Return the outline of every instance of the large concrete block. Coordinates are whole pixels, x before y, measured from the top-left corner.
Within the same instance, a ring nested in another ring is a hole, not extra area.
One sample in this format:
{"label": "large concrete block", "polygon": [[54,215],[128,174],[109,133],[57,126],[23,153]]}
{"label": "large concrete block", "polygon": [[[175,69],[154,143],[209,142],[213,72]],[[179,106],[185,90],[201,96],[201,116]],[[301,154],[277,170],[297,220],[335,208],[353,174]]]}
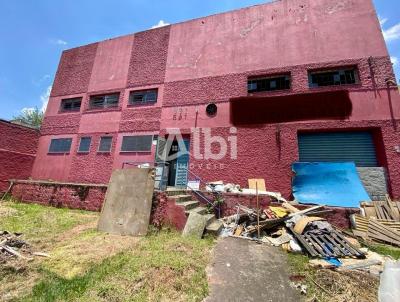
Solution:
{"label": "large concrete block", "polygon": [[206,226],[207,220],[205,216],[192,212],[189,216],[182,234],[184,236],[191,236],[201,238],[204,232]]}
{"label": "large concrete block", "polygon": [[149,223],[152,204],[152,200],[154,187],[154,169],[147,169],[136,168],[132,169],[115,170],[111,177],[98,225],[98,230],[114,234],[136,236],[146,236]]}

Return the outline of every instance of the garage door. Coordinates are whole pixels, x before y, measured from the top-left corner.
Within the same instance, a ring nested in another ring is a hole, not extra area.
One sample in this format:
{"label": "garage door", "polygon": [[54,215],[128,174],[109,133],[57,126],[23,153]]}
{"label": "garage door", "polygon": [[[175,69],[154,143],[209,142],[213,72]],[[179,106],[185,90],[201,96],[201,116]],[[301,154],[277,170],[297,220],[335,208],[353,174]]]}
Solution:
{"label": "garage door", "polygon": [[372,134],[369,132],[325,132],[323,133],[304,133],[298,135],[299,151],[299,158],[301,162],[355,162],[358,167],[377,167],[377,163],[376,152]]}

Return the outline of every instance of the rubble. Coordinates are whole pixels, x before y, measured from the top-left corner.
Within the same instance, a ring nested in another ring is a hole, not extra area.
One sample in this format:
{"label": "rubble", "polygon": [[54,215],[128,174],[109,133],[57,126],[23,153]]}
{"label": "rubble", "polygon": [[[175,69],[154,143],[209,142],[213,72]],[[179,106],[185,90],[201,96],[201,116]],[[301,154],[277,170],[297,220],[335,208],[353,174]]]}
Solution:
{"label": "rubble", "polygon": [[33,252],[32,246],[24,240],[22,238],[22,233],[10,233],[6,231],[0,231],[0,265],[8,262],[15,259],[33,260],[33,256],[45,257],[49,257],[49,255],[45,253],[37,252]]}

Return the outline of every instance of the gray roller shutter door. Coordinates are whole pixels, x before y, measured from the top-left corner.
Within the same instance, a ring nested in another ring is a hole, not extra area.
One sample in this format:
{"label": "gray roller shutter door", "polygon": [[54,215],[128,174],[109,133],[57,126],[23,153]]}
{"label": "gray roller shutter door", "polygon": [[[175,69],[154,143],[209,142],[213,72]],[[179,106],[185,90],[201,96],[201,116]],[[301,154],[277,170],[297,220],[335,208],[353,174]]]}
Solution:
{"label": "gray roller shutter door", "polygon": [[322,133],[304,133],[298,135],[299,153],[299,158],[301,162],[355,162],[358,167],[377,167],[378,163],[376,155],[376,151],[372,134],[369,132],[324,132]]}

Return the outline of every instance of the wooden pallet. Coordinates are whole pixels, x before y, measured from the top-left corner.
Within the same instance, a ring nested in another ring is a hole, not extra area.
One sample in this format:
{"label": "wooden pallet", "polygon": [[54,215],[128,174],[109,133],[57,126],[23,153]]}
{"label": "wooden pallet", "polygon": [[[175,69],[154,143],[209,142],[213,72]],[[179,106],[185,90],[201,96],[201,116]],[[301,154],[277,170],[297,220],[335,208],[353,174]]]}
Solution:
{"label": "wooden pallet", "polygon": [[311,257],[319,257],[323,258],[330,257],[342,258],[346,257],[361,258],[365,258],[365,255],[350,244],[340,233],[335,230],[330,231],[326,230],[313,230],[305,232],[303,235],[298,234],[291,229],[292,232]]}

